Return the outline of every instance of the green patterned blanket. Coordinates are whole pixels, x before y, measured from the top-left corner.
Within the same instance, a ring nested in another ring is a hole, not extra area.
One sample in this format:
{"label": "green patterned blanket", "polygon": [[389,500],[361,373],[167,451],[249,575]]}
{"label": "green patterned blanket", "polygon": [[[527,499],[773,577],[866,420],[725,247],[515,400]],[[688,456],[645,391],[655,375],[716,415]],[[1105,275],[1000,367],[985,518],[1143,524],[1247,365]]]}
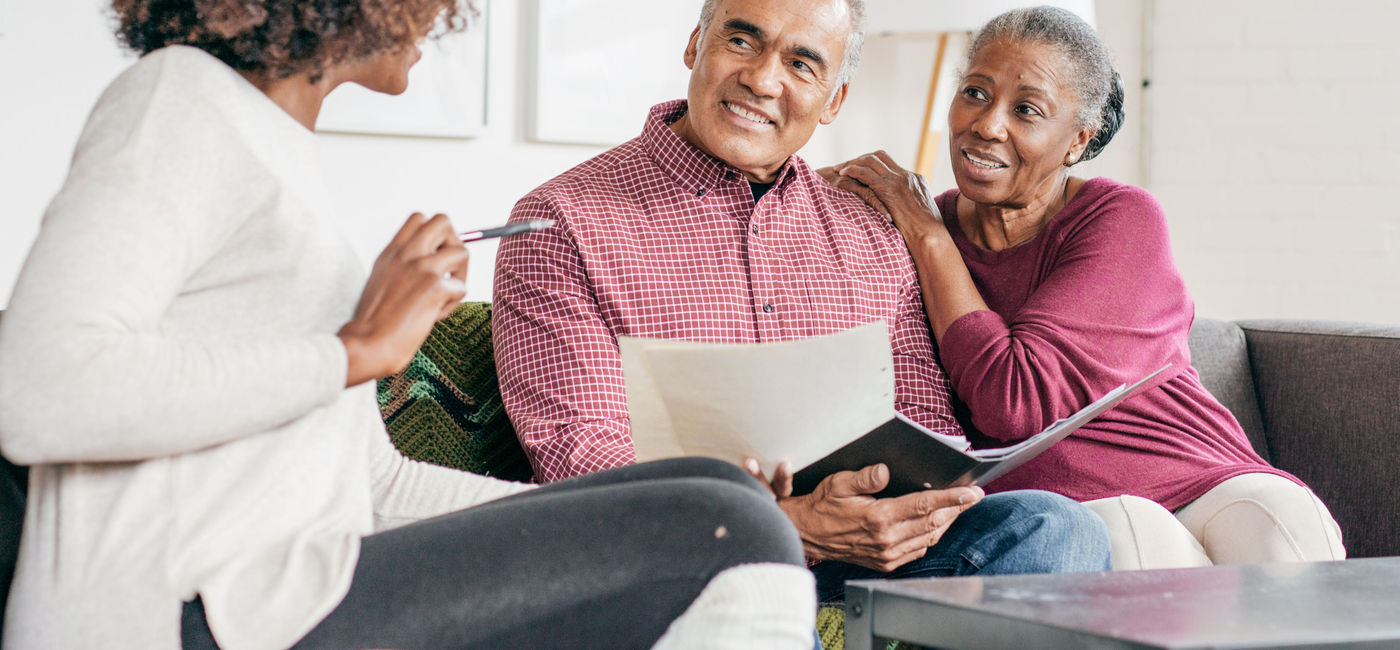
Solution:
{"label": "green patterned blanket", "polygon": [[508,419],[501,400],[491,342],[490,303],[465,303],[437,325],[405,371],[378,382],[379,403],[392,441],[407,456],[414,459],[509,480],[530,481],[533,472]]}

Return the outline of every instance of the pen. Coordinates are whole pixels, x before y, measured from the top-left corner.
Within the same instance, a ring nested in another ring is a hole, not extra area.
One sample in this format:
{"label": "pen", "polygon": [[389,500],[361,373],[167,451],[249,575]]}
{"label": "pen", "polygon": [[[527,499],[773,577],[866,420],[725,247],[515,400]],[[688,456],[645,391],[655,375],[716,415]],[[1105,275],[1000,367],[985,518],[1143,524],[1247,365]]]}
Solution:
{"label": "pen", "polygon": [[464,243],[491,238],[506,237],[523,233],[542,230],[554,226],[556,221],[548,219],[529,219],[501,226],[465,232],[460,234],[460,240]]}

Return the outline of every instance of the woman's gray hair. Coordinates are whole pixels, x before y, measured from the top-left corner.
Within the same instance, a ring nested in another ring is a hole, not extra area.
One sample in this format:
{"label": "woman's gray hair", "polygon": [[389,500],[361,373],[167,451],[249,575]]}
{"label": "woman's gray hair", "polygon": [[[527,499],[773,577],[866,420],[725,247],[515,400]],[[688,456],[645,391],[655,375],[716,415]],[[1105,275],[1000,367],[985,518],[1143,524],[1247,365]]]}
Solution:
{"label": "woman's gray hair", "polygon": [[1001,40],[1017,43],[1037,43],[1046,45],[1057,51],[1072,67],[1071,83],[1075,85],[1080,103],[1076,119],[1077,126],[1092,128],[1096,133],[1078,160],[1082,162],[1096,157],[1121,127],[1124,117],[1123,101],[1124,91],[1121,77],[1114,69],[1108,49],[1091,26],[1072,12],[1056,7],[1040,6],[1012,10],[995,17],[985,25],[971,42],[966,59],[969,63],[990,43]]}
{"label": "woman's gray hair", "polygon": [[[844,54],[837,77],[837,82],[833,91],[833,98],[837,89],[851,81],[858,66],[863,45],[866,17],[865,0],[846,0],[850,12],[851,28],[846,40]],[[719,0],[704,0],[699,20],[699,27],[702,34],[708,29]]]}

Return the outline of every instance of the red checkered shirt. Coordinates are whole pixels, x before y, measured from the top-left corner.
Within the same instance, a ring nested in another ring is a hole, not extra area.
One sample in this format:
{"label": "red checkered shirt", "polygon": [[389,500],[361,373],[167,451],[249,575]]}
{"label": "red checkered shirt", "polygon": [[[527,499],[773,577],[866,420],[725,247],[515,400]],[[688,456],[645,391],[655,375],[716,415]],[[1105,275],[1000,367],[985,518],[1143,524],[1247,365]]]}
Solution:
{"label": "red checkered shirt", "polygon": [[687,110],[684,100],[654,106],[641,136],[588,161],[542,185],[517,202],[510,220],[546,218],[558,221],[556,228],[502,240],[496,262],[493,327],[496,358],[505,407],[542,483],[635,462],[617,336],[622,335],[728,343],[778,341],[828,334],[882,318],[890,323],[898,410],[935,431],[962,434],[950,408],[950,386],[937,362],[912,260],[896,227],[852,194],[833,188],[796,155],[787,162],[771,189],[756,204],[749,183],[737,170],[689,145],[668,127]]}

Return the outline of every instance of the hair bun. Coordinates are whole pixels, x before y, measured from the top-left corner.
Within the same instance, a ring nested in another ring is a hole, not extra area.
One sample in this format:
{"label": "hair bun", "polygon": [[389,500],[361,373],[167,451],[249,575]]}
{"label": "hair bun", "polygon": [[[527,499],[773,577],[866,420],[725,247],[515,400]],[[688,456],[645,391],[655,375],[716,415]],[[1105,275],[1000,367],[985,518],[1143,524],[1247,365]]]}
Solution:
{"label": "hair bun", "polygon": [[1121,75],[1114,71],[1110,91],[1102,111],[1101,125],[1091,140],[1086,146],[1080,158],[1081,162],[1090,160],[1097,156],[1112,139],[1121,127],[1125,119],[1124,102],[1125,91]]}

